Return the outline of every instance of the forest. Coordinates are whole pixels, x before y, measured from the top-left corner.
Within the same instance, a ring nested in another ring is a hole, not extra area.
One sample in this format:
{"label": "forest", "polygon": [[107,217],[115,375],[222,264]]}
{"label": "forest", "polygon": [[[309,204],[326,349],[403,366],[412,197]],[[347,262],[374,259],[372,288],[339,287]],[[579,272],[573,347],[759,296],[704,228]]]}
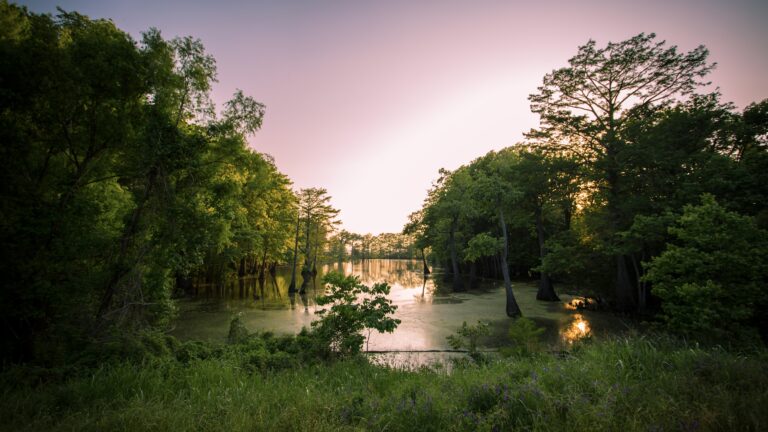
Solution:
{"label": "forest", "polygon": [[[704,45],[685,53],[648,32],[602,46],[591,40],[576,48],[566,66],[547,73],[528,99],[541,125],[527,132],[523,141],[482,155],[455,169],[441,169],[423,201],[400,233],[365,234],[339,229],[340,213],[323,187],[296,189],[271,156],[249,146],[248,139],[261,129],[268,107],[238,89],[221,108],[212,103],[211,90],[217,79],[216,61],[194,37],[165,38],[158,29],[148,29],[138,41],[109,21],[59,9],[56,15],[38,14],[4,0],[0,2],[0,183],[0,318],[0,430],[762,430],[768,423],[768,360],[768,99],[737,110],[707,80],[714,66]],[[181,339],[168,335],[179,315],[179,302],[202,284],[224,288],[238,278],[266,279],[282,268],[290,275],[289,293],[305,293],[324,263],[373,259],[411,259],[426,278],[439,278],[452,293],[473,293],[484,280],[503,283],[506,303],[486,315],[509,320],[509,347],[494,355],[477,351],[483,325],[463,327],[453,339],[469,356],[442,367],[388,368],[368,361],[363,349],[366,333],[394,331],[400,323],[386,282],[367,286],[354,276],[331,273],[322,276],[318,320],[296,334],[278,334],[244,326],[241,315],[233,315],[225,343]],[[540,332],[519,305],[518,281],[536,281],[536,301],[558,304],[564,292],[630,324],[616,337],[588,339],[568,347],[548,347],[538,339]]]}
{"label": "forest", "polygon": [[506,313],[511,317],[520,315],[510,283],[511,276],[538,274],[539,282],[538,300],[558,301],[556,284],[583,292],[615,311],[658,318],[672,332],[695,337],[713,337],[720,340],[768,337],[766,274],[768,211],[765,204],[768,180],[768,100],[753,103],[739,113],[715,93],[697,94],[711,68],[705,47],[683,54],[648,35],[642,35],[598,49],[593,42],[580,47],[568,66],[546,75],[538,92],[530,96],[532,110],[540,115],[542,127],[528,132],[526,141],[499,151],[492,151],[453,171],[442,170],[421,209],[412,214],[404,231],[415,234],[417,246],[431,248],[434,258],[449,270],[454,290],[466,289],[463,274],[468,274],[470,287],[479,277],[503,277],[507,291]]}

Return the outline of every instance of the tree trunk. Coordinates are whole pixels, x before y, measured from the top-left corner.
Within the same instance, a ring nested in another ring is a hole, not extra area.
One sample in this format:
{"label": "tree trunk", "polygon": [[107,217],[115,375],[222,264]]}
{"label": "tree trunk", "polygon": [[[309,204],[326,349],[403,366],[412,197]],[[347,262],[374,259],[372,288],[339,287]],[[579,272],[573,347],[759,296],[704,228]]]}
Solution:
{"label": "tree trunk", "polygon": [[188,276],[186,276],[178,272],[177,272],[175,276],[176,285],[176,289],[181,292],[187,295],[193,295],[194,292],[193,287],[192,279]]}
{"label": "tree trunk", "polygon": [[[258,277],[260,279],[264,279],[266,274],[267,268],[267,251],[265,248],[265,250],[262,257],[261,264],[258,265],[259,269],[259,272]],[[256,257],[254,260],[254,264],[256,264]]]}
{"label": "tree trunk", "polygon": [[470,262],[469,277],[469,285],[470,289],[473,289],[477,287],[477,266],[475,261]]}
{"label": "tree trunk", "polygon": [[306,279],[308,277],[304,274],[310,270],[311,250],[311,237],[310,233],[311,223],[311,213],[307,212],[306,233],[306,245],[305,249],[306,253],[305,259],[305,263],[302,269],[302,277]]}
{"label": "tree trunk", "polygon": [[428,275],[431,273],[428,266],[423,248],[421,248],[422,259],[423,263],[423,271],[424,275]]}
{"label": "tree trunk", "polygon": [[451,226],[449,234],[449,241],[450,255],[453,273],[453,291],[464,291],[463,282],[460,275],[458,259],[455,244],[455,221]]}
{"label": "tree trunk", "polygon": [[506,223],[501,208],[499,208],[499,220],[502,230],[504,244],[501,256],[501,268],[504,280],[506,296],[506,313],[508,317],[518,317],[523,315],[517,303],[512,289],[507,260],[508,252],[508,237]]}
{"label": "tree trunk", "polygon": [[647,305],[647,292],[645,282],[641,281],[642,275],[641,270],[637,260],[633,254],[629,258],[635,272],[635,276],[637,291],[637,309],[640,314],[644,313],[646,309]]}
{"label": "tree trunk", "polygon": [[245,276],[246,272],[246,261],[245,257],[241,257],[238,268],[238,277],[241,278]]}
{"label": "tree trunk", "polygon": [[[619,199],[618,192],[618,186],[620,174],[616,167],[618,164],[617,160],[616,137],[613,121],[613,115],[612,112],[610,117],[611,123],[605,142],[606,154],[606,178],[608,190],[608,201],[607,205],[612,231],[610,235],[615,236],[621,227],[621,216],[618,206]],[[615,306],[617,310],[628,312],[634,310],[636,306],[635,300],[633,294],[634,289],[630,280],[628,268],[627,257],[623,254],[618,254],[615,256],[616,264],[615,297]]]}
{"label": "tree trunk", "polygon": [[299,234],[300,214],[300,210],[297,214],[296,228],[295,241],[293,253],[292,270],[291,280],[289,286],[289,292],[296,292],[296,272],[297,260],[298,248]]}
{"label": "tree trunk", "polygon": [[149,171],[145,188],[142,198],[133,212],[130,221],[122,235],[119,252],[110,276],[106,284],[97,314],[98,319],[104,318],[110,307],[119,282],[130,270],[126,262],[127,257],[129,250],[138,231],[141,218],[145,206],[151,195],[156,181],[157,173],[157,169],[153,167]]}
{"label": "tree trunk", "polygon": [[616,297],[616,309],[620,311],[627,312],[635,310],[636,304],[633,294],[633,289],[629,274],[627,267],[627,256],[620,254],[616,256],[617,272],[616,289],[615,293]]}
{"label": "tree trunk", "polygon": [[[543,271],[540,271],[540,279],[539,286],[536,297],[537,300],[546,301],[558,301],[560,300],[555,291],[550,275]],[[540,258],[540,262],[542,265],[547,252],[545,246],[545,234],[543,224],[542,210],[541,205],[537,205],[535,212],[535,219]]]}
{"label": "tree trunk", "polygon": [[443,267],[444,268],[443,281],[446,282],[450,282],[452,279],[452,267],[450,261],[451,260],[446,260]]}
{"label": "tree trunk", "polygon": [[[313,277],[317,275],[317,267],[316,269],[317,258],[319,247],[317,247],[314,254],[313,259],[311,271],[311,273]],[[320,223],[316,224],[316,238],[319,238],[319,233]]]}

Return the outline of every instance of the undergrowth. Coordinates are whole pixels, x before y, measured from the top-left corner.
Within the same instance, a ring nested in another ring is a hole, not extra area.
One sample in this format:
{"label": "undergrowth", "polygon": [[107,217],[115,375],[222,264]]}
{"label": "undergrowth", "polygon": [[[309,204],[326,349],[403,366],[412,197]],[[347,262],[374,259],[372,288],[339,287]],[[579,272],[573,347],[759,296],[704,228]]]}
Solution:
{"label": "undergrowth", "polygon": [[248,334],[229,344],[180,343],[158,335],[144,335],[144,344],[154,346],[155,354],[140,358],[114,356],[112,360],[97,366],[82,366],[63,376],[18,366],[6,369],[1,377],[0,427],[4,430],[154,431],[341,430],[435,431],[556,430],[691,431],[698,430],[766,430],[768,426],[768,357],[764,350],[740,355],[715,348],[702,348],[669,338],[634,337],[585,343],[566,355],[538,352],[475,364],[463,362],[449,372],[427,368],[411,371],[374,366],[360,356],[339,360],[312,357],[312,338],[305,332],[296,336]]}

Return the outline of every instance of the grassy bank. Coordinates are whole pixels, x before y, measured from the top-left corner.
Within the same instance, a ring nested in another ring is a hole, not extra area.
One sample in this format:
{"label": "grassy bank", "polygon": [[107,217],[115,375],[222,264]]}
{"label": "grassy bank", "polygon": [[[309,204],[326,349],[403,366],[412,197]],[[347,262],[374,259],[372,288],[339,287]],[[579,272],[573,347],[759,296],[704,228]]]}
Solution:
{"label": "grassy bank", "polygon": [[[362,360],[303,366],[304,360],[282,352],[264,359],[247,347],[201,347],[176,349],[177,356],[162,356],[140,363],[123,361],[44,382],[30,378],[31,371],[15,368],[4,373],[0,415],[3,430],[128,430],[211,430],[244,431],[249,430],[388,430],[392,431],[495,430],[623,430],[627,431],[696,430],[765,430],[768,426],[768,356],[764,353],[738,355],[715,349],[701,349],[666,340],[635,338],[587,344],[566,355],[543,354],[493,361],[484,366],[457,367],[449,374],[438,370],[402,371],[373,366]],[[255,350],[264,354],[264,345]]]}

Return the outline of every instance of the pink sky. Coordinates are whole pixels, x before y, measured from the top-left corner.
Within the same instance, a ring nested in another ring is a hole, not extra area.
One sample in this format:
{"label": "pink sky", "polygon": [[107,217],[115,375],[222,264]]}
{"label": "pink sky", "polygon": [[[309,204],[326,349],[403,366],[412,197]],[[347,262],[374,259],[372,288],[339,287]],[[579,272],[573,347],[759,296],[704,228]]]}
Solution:
{"label": "pink sky", "polygon": [[280,170],[290,176],[296,188],[326,187],[347,230],[362,233],[399,232],[409,213],[419,208],[440,167],[454,169],[493,149],[500,149],[522,139],[522,133],[539,124],[529,109],[528,94],[535,91],[545,73],[562,66],[590,37],[602,45],[649,31],[686,51],[704,43],[719,66],[709,77],[727,99],[741,108],[768,95],[768,1],[729,1],[680,0],[650,1],[463,1],[334,1],[330,2],[266,1],[120,1],[21,1],[35,12],[55,12],[55,5],[97,18],[112,18],[117,25],[137,37],[141,31],[157,26],[167,38],[185,34],[200,38],[217,61],[220,81],[214,88],[214,99],[221,105],[238,87],[268,106],[263,129],[251,139],[252,148],[273,155]]}

